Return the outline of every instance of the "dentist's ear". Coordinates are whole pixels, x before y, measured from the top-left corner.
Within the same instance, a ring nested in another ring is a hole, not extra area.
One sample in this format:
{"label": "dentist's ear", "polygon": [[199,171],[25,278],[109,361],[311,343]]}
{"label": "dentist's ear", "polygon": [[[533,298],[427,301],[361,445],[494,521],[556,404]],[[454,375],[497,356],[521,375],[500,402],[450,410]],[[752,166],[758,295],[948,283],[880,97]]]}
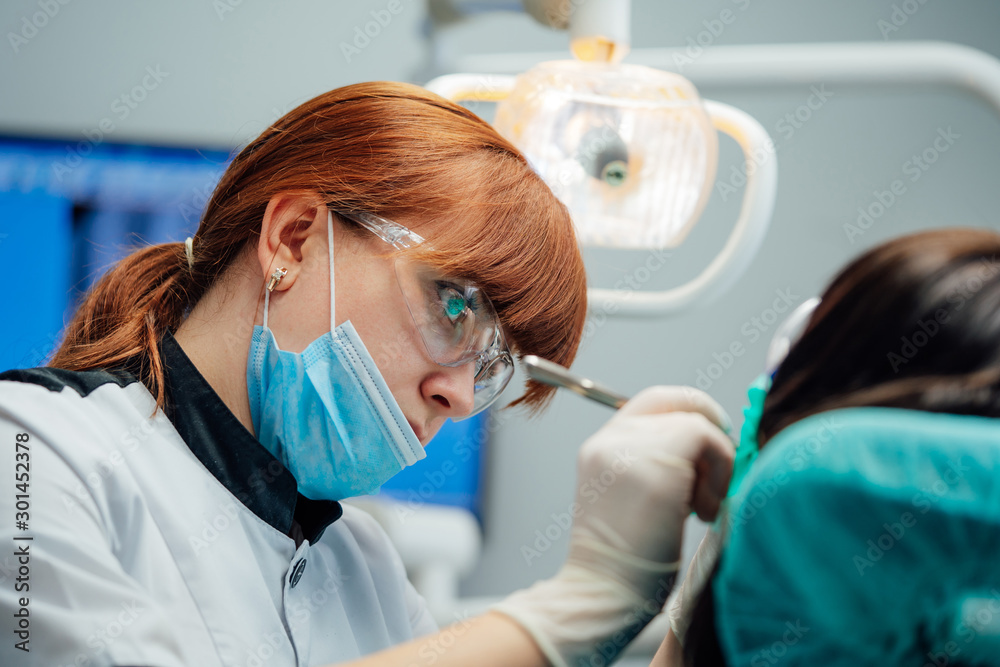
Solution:
{"label": "dentist's ear", "polygon": [[261,285],[265,286],[277,267],[285,268],[286,272],[274,291],[288,290],[295,283],[305,264],[305,245],[312,243],[321,243],[325,249],[327,242],[328,209],[315,192],[281,192],[273,196],[268,203],[261,221],[261,231],[257,248],[257,259],[260,266]]}

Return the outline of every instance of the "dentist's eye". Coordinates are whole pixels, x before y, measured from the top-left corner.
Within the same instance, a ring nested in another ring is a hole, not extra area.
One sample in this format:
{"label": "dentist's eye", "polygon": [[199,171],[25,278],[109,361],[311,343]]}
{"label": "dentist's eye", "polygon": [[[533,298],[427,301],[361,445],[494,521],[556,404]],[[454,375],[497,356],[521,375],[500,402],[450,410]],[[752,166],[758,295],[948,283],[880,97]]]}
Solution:
{"label": "dentist's eye", "polygon": [[440,280],[437,284],[437,299],[444,316],[448,322],[454,325],[460,323],[468,314],[472,306],[459,286]]}

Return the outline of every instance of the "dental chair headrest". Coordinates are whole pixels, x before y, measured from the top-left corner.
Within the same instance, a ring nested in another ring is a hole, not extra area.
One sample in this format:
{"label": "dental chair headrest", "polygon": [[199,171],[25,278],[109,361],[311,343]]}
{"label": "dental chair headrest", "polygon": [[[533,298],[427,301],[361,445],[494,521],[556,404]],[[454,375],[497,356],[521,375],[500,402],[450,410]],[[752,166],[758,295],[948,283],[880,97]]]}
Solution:
{"label": "dental chair headrest", "polygon": [[781,431],[762,451],[735,498],[726,521],[728,538],[713,586],[719,642],[729,665],[913,665],[1000,664],[1000,419],[887,408],[852,408],[816,414]]}

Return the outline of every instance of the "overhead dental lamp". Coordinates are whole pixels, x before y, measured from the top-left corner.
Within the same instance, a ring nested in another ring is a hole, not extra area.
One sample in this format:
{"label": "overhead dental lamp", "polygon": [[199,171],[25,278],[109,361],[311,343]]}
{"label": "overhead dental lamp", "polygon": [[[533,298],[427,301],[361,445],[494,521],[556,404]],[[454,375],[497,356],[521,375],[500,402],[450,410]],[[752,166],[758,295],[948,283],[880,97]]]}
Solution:
{"label": "overhead dental lamp", "polygon": [[679,246],[700,217],[714,188],[718,154],[717,130],[732,136],[742,148],[745,158],[746,185],[740,215],[720,253],[689,283],[664,291],[590,289],[590,307],[628,315],[663,316],[717,298],[737,281],[759,249],[771,217],[777,184],[777,167],[772,140],[756,120],[734,107],[701,98],[693,84],[679,74],[621,62],[628,51],[629,0],[524,0],[529,13],[553,26],[568,24],[574,60],[542,62],[521,75],[448,74],[428,82],[429,89],[455,101],[498,101],[494,124],[497,130],[516,145],[571,213],[582,246],[640,249],[667,249]]}

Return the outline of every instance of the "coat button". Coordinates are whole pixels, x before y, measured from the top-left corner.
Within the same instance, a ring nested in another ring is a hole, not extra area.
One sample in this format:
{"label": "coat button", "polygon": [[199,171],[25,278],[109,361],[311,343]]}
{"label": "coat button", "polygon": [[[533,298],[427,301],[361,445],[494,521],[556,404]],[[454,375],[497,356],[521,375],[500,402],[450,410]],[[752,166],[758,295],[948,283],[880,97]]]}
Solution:
{"label": "coat button", "polygon": [[306,559],[304,558],[299,560],[294,567],[290,576],[290,585],[293,589],[300,580],[306,565]]}

